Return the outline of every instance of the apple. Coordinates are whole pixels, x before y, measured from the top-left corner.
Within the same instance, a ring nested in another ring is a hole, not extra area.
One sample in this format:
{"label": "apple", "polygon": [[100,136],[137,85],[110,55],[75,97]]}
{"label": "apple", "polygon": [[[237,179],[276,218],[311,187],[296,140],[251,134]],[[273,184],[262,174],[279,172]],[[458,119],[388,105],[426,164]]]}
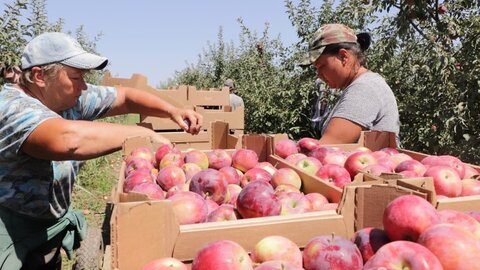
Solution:
{"label": "apple", "polygon": [[465,213],[474,218],[479,222],[480,222],[480,211],[465,211]]}
{"label": "apple", "polygon": [[205,202],[207,206],[207,216],[212,212],[218,208],[219,206],[219,204],[218,204],[214,201],[208,198],[204,200],[206,201]]}
{"label": "apple", "polygon": [[286,168],[281,168],[277,170],[273,176],[272,175],[271,182],[272,186],[275,188],[281,185],[286,185],[284,184],[290,185],[300,190],[302,183],[302,181],[300,177],[296,171],[291,168],[285,167]]}
{"label": "apple", "polygon": [[415,171],[411,171],[405,170],[407,171],[402,171],[397,174],[403,175],[401,176],[404,178],[414,178],[418,177],[418,175]]}
{"label": "apple", "polygon": [[233,153],[232,158],[232,167],[233,167],[240,170],[240,171],[245,172],[252,168],[254,168],[258,163],[258,157],[257,153],[252,150],[246,149],[238,149]]}
{"label": "apple", "polygon": [[327,203],[322,205],[321,205],[318,210],[320,211],[327,210],[337,210],[337,209],[339,205],[338,203]]}
{"label": "apple", "polygon": [[191,150],[184,154],[184,162],[187,163],[194,163],[198,165],[203,169],[207,169],[209,166],[209,159],[205,153],[198,150]]}
{"label": "apple", "polygon": [[230,204],[236,207],[236,204],[238,196],[242,189],[243,188],[236,184],[228,184],[227,187],[227,193],[225,201],[226,204]]}
{"label": "apple", "polygon": [[317,159],[312,157],[308,157],[298,161],[295,165],[295,166],[303,170],[309,174],[313,175],[322,167],[322,163]]}
{"label": "apple", "polygon": [[125,163],[125,171],[124,176],[126,177],[133,172],[139,170],[145,170],[151,172],[154,168],[154,167],[151,162],[146,160],[146,159],[141,158],[137,157],[128,160],[128,163]]}
{"label": "apple", "polygon": [[379,176],[384,173],[392,173],[392,170],[382,165],[378,164],[372,164],[374,165],[369,165],[363,168],[361,171],[377,176]]}
{"label": "apple", "polygon": [[480,195],[480,181],[477,179],[463,179],[462,181],[461,179],[462,186],[462,190],[460,196],[465,196]]}
{"label": "apple", "polygon": [[160,258],[152,261],[143,266],[142,270],[188,270],[187,266],[184,263],[177,259],[169,257],[163,257],[165,258]]}
{"label": "apple", "polygon": [[272,179],[272,175],[270,173],[263,169],[254,167],[245,172],[240,181],[240,187],[244,187],[249,183],[253,181],[261,181],[268,182]]}
{"label": "apple", "polygon": [[174,186],[170,188],[170,189],[166,191],[166,198],[169,198],[177,193],[181,191],[189,191],[189,187],[190,181],[188,181],[183,184],[178,186]]}
{"label": "apple", "polygon": [[438,211],[438,215],[440,219],[440,223],[445,223],[452,224],[460,226],[469,231],[480,241],[480,223],[476,219],[465,213],[459,211],[446,209],[448,210],[444,210]]}
{"label": "apple", "polygon": [[291,164],[294,165],[299,161],[307,157],[308,156],[302,153],[295,153],[290,155],[285,158],[286,161]]}
{"label": "apple", "polygon": [[394,241],[401,240],[405,240],[416,241],[421,233],[431,226],[438,223],[440,221],[436,209],[427,201],[419,196],[411,195],[402,195],[391,201],[384,210],[383,221],[384,229],[390,240]]}
{"label": "apple", "polygon": [[282,193],[276,195],[281,204],[281,208],[280,215],[288,215],[301,213],[312,212],[312,206],[309,200],[301,193],[291,192],[286,193]]}
{"label": "apple", "polygon": [[251,258],[253,262],[260,264],[267,261],[279,260],[280,261],[289,263],[298,267],[302,267],[302,253],[298,245],[289,239],[283,236],[275,235],[271,235],[263,238],[256,243],[251,253]]}
{"label": "apple", "polygon": [[304,268],[302,267],[297,266],[293,265],[293,264],[278,260],[274,260],[270,261],[267,261],[262,263],[253,269],[256,270],[304,270]]}
{"label": "apple", "polygon": [[367,261],[364,267],[365,270],[387,269],[396,270],[394,269],[403,270],[444,270],[439,260],[430,250],[419,244],[408,241],[395,241],[386,244],[379,249],[376,254]]}
{"label": "apple", "polygon": [[465,170],[463,179],[475,179],[480,178],[480,172],[479,172],[474,168],[467,164],[464,164],[464,166]]}
{"label": "apple", "polygon": [[480,241],[476,238],[468,231],[456,225],[448,224],[438,224],[429,228],[421,234],[418,240],[418,243],[426,247],[438,258],[444,269],[460,269],[464,270],[471,269],[473,270],[478,268],[480,256]]}
{"label": "apple", "polygon": [[404,161],[414,159],[408,155],[404,153],[396,153],[398,154],[394,154],[389,157],[393,162],[395,165],[394,169],[398,164],[399,164]]}
{"label": "apple", "polygon": [[360,146],[356,148],[352,151],[352,154],[357,152],[361,152],[372,153],[374,152],[370,149],[364,146]]}
{"label": "apple", "polygon": [[342,237],[336,236],[328,236],[318,236],[311,239],[306,245],[303,251],[303,266],[305,270],[324,269],[338,269],[361,270],[363,266],[362,257],[358,248],[353,242]]}
{"label": "apple", "polygon": [[277,185],[274,189],[274,192],[277,197],[281,194],[283,193],[287,193],[292,192],[300,193],[300,190],[296,187],[292,185],[286,184],[279,184],[281,185]]}
{"label": "apple", "polygon": [[280,215],[281,205],[277,197],[275,196],[273,187],[269,183],[262,181],[254,181],[245,186],[242,190],[238,196],[237,201],[237,209],[243,218],[248,218],[268,216],[275,216]]}
{"label": "apple", "polygon": [[154,179],[150,171],[146,170],[139,170],[133,172],[129,174],[125,180],[124,179],[123,190],[124,192],[128,192],[132,190],[135,186],[140,184],[143,183],[154,183]]}
{"label": "apple", "polygon": [[448,10],[446,6],[444,5],[440,5],[437,10],[439,14],[443,14],[447,12]]}
{"label": "apple", "polygon": [[181,191],[168,198],[171,202],[173,211],[177,220],[180,225],[189,224],[201,223],[205,221],[208,213],[207,205],[204,199],[198,194],[193,192],[187,191]]}
{"label": "apple", "polygon": [[415,172],[416,176],[420,177],[423,176],[427,169],[424,164],[423,164],[419,161],[412,159],[411,160],[407,160],[403,161],[396,166],[395,168],[395,172],[399,173],[403,171],[411,171]]}
{"label": "apple", "polygon": [[327,164],[322,167],[317,171],[316,176],[321,179],[320,180],[331,183],[340,188],[343,188],[344,186],[352,181],[351,178],[350,174],[344,167],[334,164]]}
{"label": "apple", "polygon": [[384,158],[388,158],[390,156],[387,152],[379,150],[377,151],[373,151],[372,154],[377,160]]}
{"label": "apple", "polygon": [[373,156],[371,152],[365,152],[359,151],[361,152],[355,152],[349,155],[346,160],[345,163],[345,168],[349,173],[353,180],[354,176],[364,168],[369,165],[377,164],[376,160]]}
{"label": "apple", "polygon": [[377,160],[377,164],[378,164],[390,169],[393,172],[398,164],[389,156],[386,157],[380,158]]}
{"label": "apple", "polygon": [[227,221],[230,220],[237,220],[237,214],[236,214],[234,206],[229,204],[223,204],[208,214],[206,221],[207,222]]}
{"label": "apple", "polygon": [[162,144],[157,148],[155,152],[155,156],[156,164],[159,165],[164,156],[168,153],[175,153],[179,154],[182,152],[177,148],[175,147],[171,144]]}
{"label": "apple", "polygon": [[181,153],[177,153],[172,152],[165,154],[161,161],[160,160],[159,168],[160,170],[168,166],[175,166],[180,167],[185,163],[184,160],[183,156]]}
{"label": "apple", "polygon": [[155,166],[156,162],[155,157],[153,153],[149,148],[145,147],[136,147],[128,154],[126,160],[124,161],[128,164],[130,161],[131,160],[137,158],[141,158],[149,162],[153,165]]}
{"label": "apple", "polygon": [[344,166],[347,156],[340,150],[339,150],[329,147],[322,146],[322,147],[317,148],[310,152],[309,156],[317,159],[323,164],[335,164],[340,166]]}
{"label": "apple", "polygon": [[203,170],[202,169],[199,165],[198,165],[194,163],[184,163],[181,167],[181,168],[183,171],[184,172],[186,181],[187,181],[191,180],[193,176]]}
{"label": "apple", "polygon": [[366,227],[355,232],[352,238],[352,242],[358,247],[363,259],[364,263],[368,261],[382,246],[390,242],[387,235],[384,230],[378,228],[370,227]]}
{"label": "apple", "polygon": [[181,185],[185,183],[186,181],[186,176],[184,172],[181,168],[176,166],[171,165],[165,167],[161,169],[157,175],[156,180],[156,181],[160,186],[163,190],[167,191],[172,187],[176,185]]}
{"label": "apple", "polygon": [[260,162],[253,168],[258,168],[263,169],[270,173],[272,176],[277,170],[271,163],[267,162]]}
{"label": "apple", "polygon": [[382,151],[386,153],[391,156],[392,155],[398,154],[399,153],[397,149],[390,147],[386,147],[379,150]]}
{"label": "apple", "polygon": [[428,168],[424,175],[426,177],[433,177],[434,186],[436,194],[440,195],[444,195],[448,197],[457,197],[461,194],[462,190],[462,184],[461,179],[456,170],[448,166],[441,165],[437,166],[432,166]]}
{"label": "apple", "polygon": [[207,244],[198,251],[193,260],[191,270],[212,270],[216,269],[241,270],[253,270],[252,262],[248,254],[243,247],[241,247],[238,243],[228,240],[219,240]]}
{"label": "apple", "polygon": [[305,137],[298,140],[297,144],[297,148],[299,149],[301,153],[305,153],[306,154],[319,147],[320,147],[320,143],[318,139],[311,138],[307,137]]}
{"label": "apple", "polygon": [[228,153],[228,152],[223,149],[215,149],[207,153],[208,160],[209,164],[209,167],[215,169],[219,170],[224,167],[227,167],[232,165],[232,158]]}
{"label": "apple", "polygon": [[431,156],[424,158],[421,162],[422,164],[430,166],[447,166],[453,168],[461,179],[464,177],[465,171],[465,167],[463,162],[459,159],[453,156],[447,155],[443,155],[439,156]]}
{"label": "apple", "polygon": [[240,183],[241,177],[244,175],[240,175],[238,170],[230,166],[226,166],[221,168],[218,171],[224,174],[228,183],[231,184],[235,184],[239,185]]}
{"label": "apple", "polygon": [[214,169],[205,169],[193,176],[190,183],[189,190],[198,194],[203,198],[208,198],[220,205],[225,201],[227,190],[227,186],[228,184],[225,175]]}
{"label": "apple", "polygon": [[298,150],[296,142],[290,139],[285,139],[283,140],[277,141],[274,146],[274,153],[280,157],[285,158],[292,154],[298,153]]}
{"label": "apple", "polygon": [[131,190],[131,192],[141,193],[147,195],[148,198],[153,199],[164,199],[165,197],[164,191],[161,188],[161,187],[154,183],[150,182],[145,182],[134,186]]}
{"label": "apple", "polygon": [[323,205],[324,205],[329,203],[328,199],[323,195],[321,193],[313,192],[311,193],[305,194],[305,198],[306,198],[309,200],[312,207],[312,211],[319,211],[324,209],[322,209]]}

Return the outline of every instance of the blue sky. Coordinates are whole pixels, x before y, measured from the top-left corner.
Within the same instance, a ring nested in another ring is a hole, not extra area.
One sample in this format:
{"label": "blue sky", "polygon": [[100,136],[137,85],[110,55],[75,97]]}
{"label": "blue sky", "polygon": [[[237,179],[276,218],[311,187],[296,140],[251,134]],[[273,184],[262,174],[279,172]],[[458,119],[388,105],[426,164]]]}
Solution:
{"label": "blue sky", "polygon": [[[91,38],[101,31],[104,35],[97,44],[97,48],[100,53],[109,58],[111,64],[109,68],[114,76],[127,77],[134,73],[139,73],[148,77],[150,85],[155,86],[173,76],[176,70],[181,70],[189,64],[196,63],[199,55],[203,49],[208,47],[208,41],[215,43],[220,26],[223,27],[225,41],[234,41],[237,45],[240,28],[237,18],[241,17],[249,28],[260,34],[265,28],[266,21],[270,26],[270,37],[280,36],[285,44],[290,44],[297,41],[296,33],[287,16],[284,1],[280,0],[175,0],[158,1],[150,0],[134,0],[124,1],[102,0],[98,1],[86,0],[77,1],[55,0],[46,0],[46,8],[48,17],[51,23],[62,17],[65,21],[65,30],[75,30],[79,25],[84,25],[87,33]],[[323,1],[317,0],[312,0],[312,4],[319,4]],[[11,3],[12,1],[1,0]]]}

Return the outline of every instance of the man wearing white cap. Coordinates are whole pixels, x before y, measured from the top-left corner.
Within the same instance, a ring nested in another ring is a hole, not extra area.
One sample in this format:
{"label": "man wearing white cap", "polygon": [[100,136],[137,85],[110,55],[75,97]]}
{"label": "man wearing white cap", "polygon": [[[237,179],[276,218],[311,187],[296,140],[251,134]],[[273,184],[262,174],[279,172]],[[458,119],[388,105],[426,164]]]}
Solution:
{"label": "man wearing white cap", "polygon": [[70,254],[85,234],[85,220],[82,214],[70,207],[72,191],[80,160],[91,159],[120,150],[125,138],[133,136],[149,136],[156,142],[171,143],[166,139],[147,128],[91,121],[99,118],[130,113],[138,113],[160,117],[169,117],[186,131],[195,134],[199,132],[203,117],[194,111],[176,108],[158,97],[133,88],[96,86],[85,83],[84,75],[91,70],[102,70],[109,61],[105,58],[85,51],[75,39],[64,33],[51,32],[38,35],[28,43],[21,58],[21,75],[18,83],[6,83],[0,93],[0,269],[61,269],[60,246]]}

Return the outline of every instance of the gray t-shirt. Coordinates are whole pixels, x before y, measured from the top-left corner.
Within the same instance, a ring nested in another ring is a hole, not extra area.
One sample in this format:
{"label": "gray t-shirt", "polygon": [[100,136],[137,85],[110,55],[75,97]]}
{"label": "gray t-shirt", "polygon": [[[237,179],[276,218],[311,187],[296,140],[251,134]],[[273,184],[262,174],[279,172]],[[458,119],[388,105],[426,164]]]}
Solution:
{"label": "gray t-shirt", "polygon": [[385,131],[395,133],[398,142],[400,126],[399,116],[397,104],[394,94],[383,78],[379,74],[372,72],[366,72],[360,76],[345,89],[336,104],[333,108],[323,126],[322,131],[323,135],[331,119],[335,117],[347,119],[360,125],[368,130]]}
{"label": "gray t-shirt", "polygon": [[231,108],[232,106],[232,111],[236,109],[238,107],[243,107],[244,105],[243,99],[239,96],[233,93],[230,93],[229,98]]}

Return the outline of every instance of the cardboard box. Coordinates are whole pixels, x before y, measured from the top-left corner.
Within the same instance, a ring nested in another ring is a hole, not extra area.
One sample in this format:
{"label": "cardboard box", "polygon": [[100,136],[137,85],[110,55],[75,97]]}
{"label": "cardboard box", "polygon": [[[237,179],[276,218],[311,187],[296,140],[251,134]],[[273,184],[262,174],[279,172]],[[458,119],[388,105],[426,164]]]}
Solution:
{"label": "cardboard box", "polygon": [[229,87],[224,87],[221,89],[217,89],[213,88],[206,90],[198,89],[194,86],[188,86],[188,104],[195,106],[230,106],[229,97]]}
{"label": "cardboard box", "polygon": [[[175,218],[169,200],[148,201],[144,195],[131,193],[127,194],[122,192],[124,178],[123,173],[125,164],[123,164],[118,185],[113,191],[114,207],[111,220],[111,232],[112,268],[117,269],[138,269],[146,263],[154,259],[165,256],[172,256],[183,261],[192,260],[194,256],[203,245],[216,240],[227,239],[237,242],[248,251],[253,249],[254,245],[261,239],[270,235],[284,235],[302,247],[313,237],[319,235],[334,234],[346,237],[347,233],[346,221],[343,216],[332,210],[285,216],[264,217],[221,222],[186,225],[179,225]],[[261,161],[268,157],[266,151],[266,146],[269,142],[270,136],[264,135],[243,135],[241,139],[243,148],[250,148],[258,153]],[[307,193],[312,192],[321,192],[324,184],[303,173],[298,168],[294,168],[301,175],[303,182],[303,191]],[[156,147],[146,138],[139,137],[126,140],[123,153],[127,153],[135,147],[140,146]],[[289,166],[278,161],[277,166]],[[340,193],[333,196],[339,197]]]}

